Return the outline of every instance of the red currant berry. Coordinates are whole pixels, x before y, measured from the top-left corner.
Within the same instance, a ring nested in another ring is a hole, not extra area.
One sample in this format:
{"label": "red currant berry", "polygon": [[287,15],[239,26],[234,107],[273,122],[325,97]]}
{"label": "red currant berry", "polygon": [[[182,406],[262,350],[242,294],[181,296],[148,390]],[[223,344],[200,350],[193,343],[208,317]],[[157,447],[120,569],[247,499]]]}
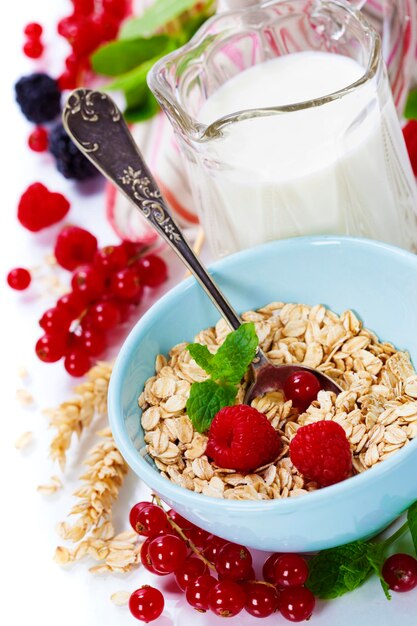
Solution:
{"label": "red currant berry", "polygon": [[185,560],[188,552],[187,547],[183,540],[176,536],[171,534],[167,534],[163,535],[159,535],[152,540],[149,546],[149,557],[155,569],[162,574],[168,574],[173,572],[180,567]]}
{"label": "red currant berry", "polygon": [[78,85],[78,73],[72,70],[65,70],[58,78],[57,80],[60,91],[71,90],[75,89]]}
{"label": "red currant berry", "polygon": [[74,292],[70,292],[65,294],[59,298],[56,304],[57,308],[62,309],[70,316],[72,320],[77,319],[85,309],[87,305],[85,300],[83,296],[79,293]]}
{"label": "red currant berry", "polygon": [[220,577],[225,580],[245,580],[251,575],[252,567],[252,558],[248,549],[240,545],[232,543],[226,543],[220,550],[216,558],[215,567]]}
{"label": "red currant berry", "polygon": [[414,589],[417,585],[417,560],[413,557],[407,554],[397,553],[386,559],[382,569],[382,575],[391,590],[399,592],[406,592]]}
{"label": "red currant berry", "polygon": [[117,37],[120,26],[120,21],[110,15],[106,14],[104,13],[96,14],[91,18],[92,27],[94,28],[95,36],[96,40],[101,43],[115,39]]}
{"label": "red currant berry", "polygon": [[26,289],[30,285],[31,281],[31,274],[27,269],[23,268],[14,268],[8,273],[7,278],[7,282],[10,287],[15,290],[21,291]]}
{"label": "red currant berry", "polygon": [[106,338],[104,334],[100,331],[93,328],[87,327],[89,328],[83,328],[81,334],[77,336],[76,345],[77,349],[86,354],[93,356],[98,356],[104,352],[106,347]]}
{"label": "red currant berry", "polygon": [[95,265],[105,272],[113,272],[122,269],[127,265],[128,259],[125,247],[122,245],[114,246],[106,246],[97,250],[94,261]]}
{"label": "red currant berry", "polygon": [[165,511],[160,507],[149,502],[147,506],[141,507],[141,509],[136,512],[135,531],[139,534],[148,537],[154,537],[158,535],[163,531],[168,531],[170,527],[167,518]]}
{"label": "red currant berry", "polygon": [[45,152],[48,148],[48,133],[46,129],[41,126],[37,126],[28,137],[28,145],[31,150],[37,152]]}
{"label": "red currant berry", "polygon": [[209,611],[210,605],[210,592],[217,582],[215,578],[208,574],[200,575],[195,581],[190,582],[186,590],[186,600],[192,607],[201,612]]}
{"label": "red currant berry", "polygon": [[36,59],[41,57],[44,51],[44,47],[42,43],[38,40],[31,39],[24,43],[23,47],[23,51],[25,55],[29,58]]}
{"label": "red currant berry", "polygon": [[80,65],[80,59],[74,53],[70,53],[65,59],[65,65],[66,69],[75,74],[78,72]]}
{"label": "red currant berry", "polygon": [[86,265],[80,267],[74,271],[71,283],[72,288],[74,292],[82,294],[87,300],[92,301],[96,300],[104,291],[105,287],[105,275],[92,265]]}
{"label": "red currant berry", "polygon": [[64,361],[64,366],[66,370],[71,376],[78,377],[83,376],[91,367],[91,361],[89,356],[83,352],[79,351],[74,351],[67,354]]}
{"label": "red currant berry", "polygon": [[64,334],[68,331],[72,321],[72,318],[62,308],[54,307],[44,312],[39,322],[40,327],[44,330],[46,334],[54,335],[55,334]]}
{"label": "red currant berry", "polygon": [[282,590],[279,595],[278,606],[279,610],[284,618],[290,621],[297,622],[310,619],[315,606],[315,598],[311,591],[304,587],[287,587]]}
{"label": "red currant berry", "polygon": [[221,548],[228,543],[228,541],[216,536],[213,536],[208,540],[203,552],[204,557],[209,561],[214,564]]}
{"label": "red currant berry", "polygon": [[246,602],[245,606],[246,610],[250,615],[261,618],[267,617],[275,612],[278,607],[278,593],[276,589],[267,585],[256,583],[247,583],[244,587]]}
{"label": "red currant berry", "polygon": [[107,13],[111,14],[120,19],[122,19],[126,16],[127,12],[127,4],[126,0],[102,0],[103,10]]}
{"label": "red currant berry", "polygon": [[192,557],[188,557],[185,561],[175,572],[175,578],[177,583],[182,591],[185,591],[189,584],[193,582],[200,576],[208,573],[208,569],[205,563],[200,558]]}
{"label": "red currant berry", "polygon": [[134,268],[127,268],[116,272],[111,279],[111,285],[110,287],[113,294],[117,297],[123,300],[129,300],[140,299],[143,291],[143,288],[140,281],[138,273]]}
{"label": "red currant berry", "polygon": [[195,526],[190,529],[185,530],[184,533],[189,541],[196,547],[200,549],[204,548],[207,544],[210,534],[206,531]]}
{"label": "red currant berry", "polygon": [[275,574],[274,570],[276,561],[281,555],[281,553],[274,553],[267,558],[263,565],[262,573],[265,581],[275,585]]}
{"label": "red currant berry", "polygon": [[221,580],[211,589],[209,597],[209,605],[211,610],[217,615],[223,617],[232,617],[241,612],[245,605],[245,594],[240,585],[231,580]]}
{"label": "red currant berry", "polygon": [[155,569],[149,555],[149,547],[151,542],[155,538],[151,537],[146,539],[142,545],[140,554],[141,560],[142,565],[150,572],[156,575],[161,576],[165,575]]}
{"label": "red currant berry", "polygon": [[184,531],[190,530],[196,526],[194,524],[183,517],[173,509],[170,509],[167,513],[170,519],[174,522]]}
{"label": "red currant berry", "polygon": [[82,264],[91,262],[94,258],[97,247],[97,241],[96,237],[86,230],[75,226],[70,226],[62,230],[58,235],[55,247],[55,256],[59,265],[68,270],[72,271]]}
{"label": "red currant berry", "polygon": [[132,507],[132,508],[129,515],[129,521],[134,531],[137,532],[136,525],[138,521],[138,515],[141,510],[150,505],[150,502],[142,501],[137,503]]}
{"label": "red currant berry", "polygon": [[94,0],[73,0],[74,15],[81,15],[88,16],[94,12]]}
{"label": "red currant berry", "polygon": [[129,608],[132,615],[137,619],[147,623],[156,619],[162,614],[164,607],[164,598],[161,592],[157,589],[147,585],[146,584],[132,593],[129,600]]}
{"label": "red currant berry", "polygon": [[302,586],[306,582],[309,572],[307,562],[301,556],[294,554],[283,554],[276,560],[274,568],[274,583],[279,587],[285,587]]}
{"label": "red currant berry", "polygon": [[141,244],[125,240],[120,244],[124,248],[128,259],[128,262],[132,262],[137,260],[140,254],[143,249],[143,245]]}
{"label": "red currant berry", "polygon": [[154,287],[158,287],[167,279],[168,275],[167,265],[163,259],[155,255],[151,254],[139,259],[135,265],[138,271],[142,282],[145,286]]}
{"label": "red currant berry", "polygon": [[292,400],[293,406],[297,408],[300,412],[304,412],[308,407],[317,397],[317,395],[321,389],[320,383],[316,376],[310,372],[306,371],[301,371],[291,374],[285,381],[283,388],[285,396],[287,400]]}
{"label": "red currant berry", "polygon": [[118,324],[121,318],[119,309],[117,305],[110,301],[106,301],[102,302],[98,302],[91,307],[89,311],[90,319],[93,326],[101,330],[107,330],[115,328]]}
{"label": "red currant berry", "polygon": [[66,342],[66,337],[58,335],[44,335],[36,342],[35,350],[38,357],[41,361],[49,363],[56,362],[62,358],[65,354],[67,345]]}
{"label": "red currant berry", "polygon": [[42,26],[38,23],[34,22],[31,22],[26,25],[23,32],[30,39],[38,39],[42,36],[43,30]]}

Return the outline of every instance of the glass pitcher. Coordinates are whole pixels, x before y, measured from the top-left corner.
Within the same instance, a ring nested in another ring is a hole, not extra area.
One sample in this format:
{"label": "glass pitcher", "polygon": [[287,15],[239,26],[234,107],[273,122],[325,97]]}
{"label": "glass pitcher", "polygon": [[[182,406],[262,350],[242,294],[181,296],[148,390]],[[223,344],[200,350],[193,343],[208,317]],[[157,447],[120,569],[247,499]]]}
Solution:
{"label": "glass pitcher", "polygon": [[[149,85],[173,125],[186,165],[194,199],[214,256],[221,256],[271,240],[309,234],[344,234],[374,238],[417,251],[417,188],[406,150],[382,58],[380,37],[358,10],[343,0],[276,0],[240,10],[220,14],[207,21],[187,45],[159,61],[148,75]],[[331,89],[325,82],[331,76]]]}

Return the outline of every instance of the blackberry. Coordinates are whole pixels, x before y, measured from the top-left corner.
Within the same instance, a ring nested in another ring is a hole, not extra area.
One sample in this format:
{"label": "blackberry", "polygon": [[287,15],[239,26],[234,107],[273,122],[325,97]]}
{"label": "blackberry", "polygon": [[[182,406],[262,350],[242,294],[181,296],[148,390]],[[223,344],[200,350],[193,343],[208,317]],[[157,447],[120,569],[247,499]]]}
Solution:
{"label": "blackberry", "polygon": [[73,142],[65,130],[62,124],[60,123],[54,127],[50,133],[49,140],[49,150],[55,158],[58,171],[66,178],[73,179],[80,181],[95,177],[99,172],[95,167],[80,151]]}
{"label": "blackberry", "polygon": [[35,73],[30,75],[21,77],[15,85],[16,100],[26,118],[30,121],[38,124],[50,121],[59,115],[61,108],[61,93],[56,80],[44,73]]}

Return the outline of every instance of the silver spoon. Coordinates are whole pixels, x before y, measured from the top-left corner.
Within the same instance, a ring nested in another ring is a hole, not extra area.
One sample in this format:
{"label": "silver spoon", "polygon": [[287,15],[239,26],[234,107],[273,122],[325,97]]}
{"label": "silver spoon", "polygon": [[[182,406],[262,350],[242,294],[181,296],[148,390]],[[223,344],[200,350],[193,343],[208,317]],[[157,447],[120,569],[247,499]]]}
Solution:
{"label": "silver spoon", "polygon": [[[126,124],[120,111],[112,99],[105,93],[84,89],[76,89],[69,97],[63,112],[63,121],[65,128],[81,151],[137,208],[174,250],[201,285],[232,329],[236,329],[242,324],[242,320],[228,302],[188,244],[180,229],[171,216],[159,189],[146,164]],[[252,365],[253,382],[247,390],[244,401],[249,405],[253,398],[261,396],[270,391],[281,389],[288,376],[298,371],[310,371],[317,377],[323,390],[340,393],[341,389],[331,378],[319,371],[303,365],[272,365],[259,347]]]}

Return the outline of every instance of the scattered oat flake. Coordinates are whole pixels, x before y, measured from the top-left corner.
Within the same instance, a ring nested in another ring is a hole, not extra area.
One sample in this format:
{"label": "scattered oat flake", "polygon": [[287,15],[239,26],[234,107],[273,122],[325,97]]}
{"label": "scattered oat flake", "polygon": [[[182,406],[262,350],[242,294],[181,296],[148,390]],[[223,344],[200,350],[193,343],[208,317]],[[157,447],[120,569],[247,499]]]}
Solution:
{"label": "scattered oat flake", "polygon": [[54,557],[54,561],[60,565],[63,565],[68,563],[72,560],[70,551],[66,548],[62,546],[58,546],[55,551]]}
{"label": "scattered oat flake", "polygon": [[131,593],[127,591],[118,591],[113,593],[110,597],[111,601],[116,605],[119,606],[123,606],[127,605],[130,597]]}
{"label": "scattered oat flake", "polygon": [[34,399],[31,393],[27,390],[23,388],[18,388],[15,395],[17,401],[23,406],[29,406],[33,404],[34,403]]}
{"label": "scattered oat flake", "polygon": [[39,485],[37,488],[38,492],[44,495],[50,495],[56,492],[61,488],[62,488],[62,483],[59,477],[57,476],[52,476],[51,478],[51,482],[48,484]]}
{"label": "scattered oat flake", "polygon": [[20,365],[17,370],[17,374],[19,378],[23,380],[24,379],[28,378],[29,374],[28,371],[24,365]]}
{"label": "scattered oat flake", "polygon": [[23,434],[19,436],[15,443],[15,447],[18,449],[22,449],[28,446],[32,440],[33,438],[33,433],[30,431],[28,431],[23,433]]}

